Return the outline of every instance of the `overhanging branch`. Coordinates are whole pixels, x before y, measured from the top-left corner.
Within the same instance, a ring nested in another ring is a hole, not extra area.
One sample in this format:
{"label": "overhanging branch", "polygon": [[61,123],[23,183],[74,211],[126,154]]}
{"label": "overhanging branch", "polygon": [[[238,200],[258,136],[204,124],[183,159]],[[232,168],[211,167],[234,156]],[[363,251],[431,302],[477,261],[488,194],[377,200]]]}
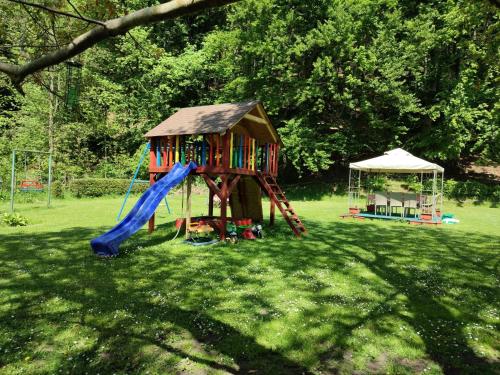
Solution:
{"label": "overhanging branch", "polygon": [[[27,76],[48,67],[58,64],[83,52],[99,42],[111,37],[125,34],[131,29],[135,27],[165,20],[175,18],[210,8],[237,2],[238,0],[172,0],[165,3],[141,9],[127,15],[104,22],[75,38],[68,44],[58,49],[25,64],[21,66],[0,62],[0,71],[8,75],[15,86],[21,91],[21,84]],[[13,0],[17,3],[21,0]]]}

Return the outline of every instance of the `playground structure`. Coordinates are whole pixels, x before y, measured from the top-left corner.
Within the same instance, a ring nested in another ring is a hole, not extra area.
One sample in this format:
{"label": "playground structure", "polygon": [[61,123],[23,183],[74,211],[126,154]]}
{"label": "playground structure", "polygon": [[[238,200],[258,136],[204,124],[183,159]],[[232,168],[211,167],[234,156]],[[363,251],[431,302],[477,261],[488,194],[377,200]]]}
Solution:
{"label": "playground structure", "polygon": [[[443,210],[444,169],[438,165],[416,157],[402,149],[398,148],[384,153],[382,156],[354,163],[350,163],[348,193],[348,203],[349,215],[343,215],[362,219],[366,218],[391,220],[404,220],[414,224],[440,224]],[[412,174],[418,176],[420,192],[400,192],[374,191],[368,186],[363,186],[363,182],[368,180],[374,174]],[[362,203],[363,187],[366,198],[366,204]]]}
{"label": "playground structure", "polygon": [[[144,135],[150,141],[144,151],[149,150],[150,159],[149,168],[149,181],[151,186],[140,199],[129,214],[112,230],[91,241],[94,252],[100,255],[116,255],[120,243],[138,230],[148,221],[148,230],[151,234],[155,228],[155,211],[159,203],[173,187],[187,179],[185,219],[180,223],[179,229],[185,225],[187,239],[191,233],[210,232],[208,225],[218,232],[220,240],[225,240],[229,224],[254,222],[259,223],[263,222],[262,192],[268,196],[270,201],[270,225],[274,225],[276,206],[295,235],[299,237],[307,232],[304,225],[276,181],[278,173],[279,150],[282,144],[278,134],[272,125],[261,103],[257,101],[248,102],[183,108]],[[196,219],[193,226],[191,214],[191,196],[193,176],[201,176],[209,189],[208,216]],[[215,197],[220,203],[220,215],[214,216]],[[247,230],[244,235],[251,239],[252,234]],[[144,153],[134,178],[144,158]],[[228,205],[232,215],[228,217]]]}
{"label": "playground structure", "polygon": [[[214,218],[214,196],[220,199],[220,215],[216,221],[221,239],[225,238],[227,220],[250,218],[257,222],[263,221],[261,194],[261,190],[270,198],[270,225],[274,224],[276,206],[296,236],[302,236],[306,229],[276,181],[278,170],[279,150],[282,144],[261,103],[256,100],[242,103],[202,106],[182,109],[164,121],[145,135],[151,143],[149,172],[151,186],[170,171],[177,162],[184,164],[194,161],[198,167],[190,174],[202,176],[209,189],[208,217]],[[186,227],[190,228],[191,210],[191,177],[187,181]],[[149,221],[149,231],[154,232],[154,214]],[[231,208],[232,218],[227,217],[228,202]]]}
{"label": "playground structure", "polygon": [[[45,190],[45,188],[41,180],[40,176],[28,176],[27,155],[42,155],[47,156],[48,169],[47,184],[47,207],[50,207],[51,201],[52,168],[52,152],[22,149],[13,149],[11,160],[11,176],[10,199],[10,212],[14,211],[15,192],[18,190],[23,193],[28,193],[32,192],[41,193]],[[16,162],[19,154],[24,154],[24,178],[20,182],[18,186],[17,182]]]}

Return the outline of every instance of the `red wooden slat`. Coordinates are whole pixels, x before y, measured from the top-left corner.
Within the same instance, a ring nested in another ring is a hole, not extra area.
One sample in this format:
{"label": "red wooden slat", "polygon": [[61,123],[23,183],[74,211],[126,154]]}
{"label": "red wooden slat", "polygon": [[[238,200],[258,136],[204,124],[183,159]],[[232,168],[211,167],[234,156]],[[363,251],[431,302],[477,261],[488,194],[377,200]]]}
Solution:
{"label": "red wooden slat", "polygon": [[157,166],[156,165],[156,141],[155,139],[151,139],[150,152],[150,168]]}
{"label": "red wooden slat", "polygon": [[216,134],[216,166],[219,167],[220,165],[220,152],[219,154],[220,148],[220,135],[218,134]]}
{"label": "red wooden slat", "polygon": [[278,174],[279,158],[279,147],[280,147],[278,143],[276,146],[276,159],[275,172],[276,176]]}

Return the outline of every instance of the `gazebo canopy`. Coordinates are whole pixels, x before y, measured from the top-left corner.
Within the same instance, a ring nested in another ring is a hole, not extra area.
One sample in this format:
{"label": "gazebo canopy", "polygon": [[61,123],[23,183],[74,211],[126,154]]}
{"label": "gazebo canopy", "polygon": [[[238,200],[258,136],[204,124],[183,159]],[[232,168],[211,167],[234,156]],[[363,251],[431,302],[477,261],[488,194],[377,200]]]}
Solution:
{"label": "gazebo canopy", "polygon": [[367,172],[408,173],[415,173],[444,172],[444,168],[436,164],[414,156],[408,152],[400,148],[398,148],[386,152],[381,156],[354,163],[350,163],[350,169],[358,170]]}

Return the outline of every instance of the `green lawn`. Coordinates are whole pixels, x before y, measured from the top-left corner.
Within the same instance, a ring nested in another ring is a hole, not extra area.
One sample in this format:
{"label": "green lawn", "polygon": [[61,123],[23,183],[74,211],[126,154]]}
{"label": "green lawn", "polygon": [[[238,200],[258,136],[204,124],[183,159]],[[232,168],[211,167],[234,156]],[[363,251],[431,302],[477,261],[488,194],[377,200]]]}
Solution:
{"label": "green lawn", "polygon": [[[295,240],[280,217],[274,231],[267,230],[265,240],[200,248],[183,245],[180,240],[167,242],[174,234],[172,222],[181,209],[177,197],[170,200],[175,214],[169,216],[164,206],[160,207],[159,230],[151,237],[143,230],[123,245],[121,256],[113,259],[97,259],[91,253],[88,241],[111,227],[121,202],[120,198],[56,200],[50,210],[41,204],[17,205],[18,211],[30,219],[30,225],[22,228],[0,227],[0,374],[101,373],[197,374],[214,373],[288,374],[401,374],[430,373],[490,374],[500,372],[500,325],[499,292],[500,209],[466,203],[462,208],[447,202],[445,212],[454,212],[462,223],[438,228],[384,222],[343,220],[338,217],[346,208],[346,199],[337,197],[293,203],[311,233],[305,240]],[[195,198],[193,215],[205,213],[206,197]]]}

